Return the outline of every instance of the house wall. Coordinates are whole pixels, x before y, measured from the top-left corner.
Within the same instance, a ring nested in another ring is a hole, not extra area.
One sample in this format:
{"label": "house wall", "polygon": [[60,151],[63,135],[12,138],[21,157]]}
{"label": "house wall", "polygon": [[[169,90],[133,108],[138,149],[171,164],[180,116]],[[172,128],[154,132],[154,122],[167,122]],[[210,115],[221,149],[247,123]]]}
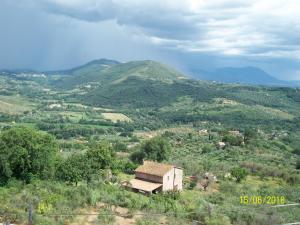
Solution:
{"label": "house wall", "polygon": [[182,190],[182,186],[183,173],[182,169],[174,168],[164,175],[163,180],[163,191],[174,190]]}
{"label": "house wall", "polygon": [[143,180],[150,181],[157,183],[163,183],[163,177],[161,177],[153,175],[143,173],[137,172],[135,172],[135,178]]}
{"label": "house wall", "polygon": [[174,174],[174,169],[171,169],[170,171],[163,176],[163,186],[162,190],[164,191],[173,190],[173,186]]}
{"label": "house wall", "polygon": [[183,170],[178,168],[175,168],[175,175],[174,186],[178,185],[177,186],[177,190],[182,190],[183,188]]}

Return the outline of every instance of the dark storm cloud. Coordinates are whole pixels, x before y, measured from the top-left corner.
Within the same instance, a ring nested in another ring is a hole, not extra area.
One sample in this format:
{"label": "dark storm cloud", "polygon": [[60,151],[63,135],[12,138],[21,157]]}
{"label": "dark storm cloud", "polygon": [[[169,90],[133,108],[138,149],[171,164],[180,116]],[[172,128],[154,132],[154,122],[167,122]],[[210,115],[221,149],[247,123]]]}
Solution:
{"label": "dark storm cloud", "polygon": [[201,60],[212,62],[203,66],[210,65],[214,67],[225,65],[233,66],[254,65],[264,68],[279,77],[299,79],[300,41],[299,35],[300,31],[300,6],[292,0],[238,0],[234,1],[224,0],[188,0],[184,1],[180,0],[77,0],[22,0],[16,1],[2,0],[0,4],[0,28],[3,34],[1,38],[0,67],[30,67],[51,68],[66,67],[78,64],[94,58],[106,57],[121,60],[126,60],[150,58],[170,63],[180,68],[191,66],[202,66]]}
{"label": "dark storm cloud", "polygon": [[99,23],[91,23],[81,20],[77,20],[64,16],[53,15],[41,10],[40,6],[31,1],[21,1],[17,3],[9,1],[4,1],[0,3],[0,28],[1,32],[0,43],[0,68],[22,68],[53,69],[66,68],[79,65],[93,59],[105,57],[119,60],[142,59],[150,57],[155,57],[159,59],[164,56],[157,56],[155,47],[146,44],[131,38],[131,32],[120,28],[115,21],[110,20]]}

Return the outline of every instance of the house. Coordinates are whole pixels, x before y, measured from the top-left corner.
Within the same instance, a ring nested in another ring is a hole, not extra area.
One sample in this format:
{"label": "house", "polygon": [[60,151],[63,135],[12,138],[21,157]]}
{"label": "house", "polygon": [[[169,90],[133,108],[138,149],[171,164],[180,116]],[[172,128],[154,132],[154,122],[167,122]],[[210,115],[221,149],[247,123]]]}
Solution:
{"label": "house", "polygon": [[162,191],[178,190],[178,191],[182,190],[183,184],[183,172],[182,168],[167,164],[159,163],[151,161],[144,161],[143,165],[139,166],[135,171],[135,178],[129,181],[130,182],[123,183],[123,185],[130,188],[135,191],[144,193],[149,194],[156,193]]}

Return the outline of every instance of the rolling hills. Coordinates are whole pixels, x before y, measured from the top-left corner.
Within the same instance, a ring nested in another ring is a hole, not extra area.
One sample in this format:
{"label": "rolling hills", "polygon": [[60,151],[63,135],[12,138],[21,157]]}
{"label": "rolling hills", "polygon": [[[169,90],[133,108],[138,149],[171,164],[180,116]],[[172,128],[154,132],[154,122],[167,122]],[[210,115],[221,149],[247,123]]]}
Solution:
{"label": "rolling hills", "polygon": [[[276,215],[276,221],[268,224],[281,224],[287,221],[295,221],[299,219],[298,207],[295,211],[285,206],[279,210],[267,205],[248,205],[239,203],[240,197],[245,195],[258,196],[264,195],[285,197],[286,203],[293,203],[299,199],[300,169],[299,165],[300,127],[300,89],[285,87],[266,87],[259,85],[228,84],[195,80],[189,78],[167,66],[154,61],[139,61],[124,63],[100,59],[70,70],[46,72],[29,71],[0,73],[0,134],[19,131],[27,139],[33,140],[32,144],[27,144],[30,148],[47,150],[54,146],[57,153],[57,172],[52,177],[44,179],[29,174],[28,179],[29,184],[7,173],[12,179],[6,184],[2,183],[0,194],[2,201],[0,212],[16,214],[20,220],[20,224],[24,224],[28,214],[26,199],[39,199],[38,205],[34,206],[36,218],[40,219],[40,224],[69,224],[73,220],[78,222],[78,217],[69,217],[64,221],[52,217],[53,213],[68,211],[73,214],[84,212],[82,207],[89,209],[98,205],[106,204],[125,207],[132,212],[159,213],[181,214],[173,219],[167,215],[168,224],[188,224],[193,220],[205,220],[201,216],[207,214],[207,209],[213,209],[212,215],[221,220],[217,224],[224,224],[224,217],[233,225],[248,224],[266,224],[270,218],[266,215]],[[121,188],[121,181],[131,179],[134,170],[138,164],[132,156],[140,151],[149,139],[157,136],[168,142],[171,146],[170,156],[164,161],[182,167],[186,176],[184,190],[178,195],[158,195],[144,196]],[[2,153],[1,160],[7,160],[7,152],[21,152],[17,156],[26,153],[23,147],[14,148],[6,147],[6,140],[13,144],[28,143],[19,135],[5,135],[1,140]],[[201,181],[207,173],[214,175],[219,180],[208,185],[207,190],[201,189]],[[247,171],[247,175],[240,183],[233,177],[227,177],[237,168]],[[42,143],[34,141],[46,133],[51,134],[48,139],[56,141],[47,147]],[[114,166],[99,170],[93,174],[87,175],[91,170],[89,164]],[[90,155],[102,159],[95,161],[81,161],[92,148],[95,154]],[[190,176],[200,178],[196,186],[189,181]],[[31,135],[27,127],[39,130]],[[10,156],[12,164],[0,164],[5,165],[15,165],[16,159]],[[191,212],[199,212],[199,217],[191,217]],[[66,170],[67,176],[60,174]],[[96,145],[103,143],[105,148]],[[220,148],[220,142],[226,143]],[[109,160],[104,156],[110,154]],[[252,223],[254,217],[258,222]],[[97,222],[103,222],[101,217]]]}
{"label": "rolling hills", "polygon": [[[17,75],[10,75],[6,73],[0,77],[0,83],[3,89],[3,95],[21,95],[39,102],[52,101],[59,101],[76,103],[94,107],[110,108],[116,110],[127,110],[131,113],[136,109],[140,109],[152,114],[170,124],[181,121],[188,122],[193,122],[201,120],[208,120],[236,125],[243,121],[248,123],[273,124],[278,120],[293,125],[299,116],[299,104],[300,92],[298,88],[278,87],[249,86],[241,84],[226,84],[194,80],[189,78],[170,67],[154,61],[135,61],[123,63],[112,60],[101,59],[92,61],[84,65],[68,70],[44,73],[46,77],[23,73],[21,78]],[[270,77],[264,81],[272,81]],[[236,104],[228,104],[233,102]]]}

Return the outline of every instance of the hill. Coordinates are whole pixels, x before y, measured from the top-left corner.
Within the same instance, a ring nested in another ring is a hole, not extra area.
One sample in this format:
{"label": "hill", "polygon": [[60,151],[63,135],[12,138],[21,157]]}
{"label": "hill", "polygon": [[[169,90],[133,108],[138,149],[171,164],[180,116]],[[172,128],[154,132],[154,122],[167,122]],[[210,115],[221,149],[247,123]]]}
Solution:
{"label": "hill", "polygon": [[68,74],[71,76],[66,76],[59,80],[53,84],[57,87],[61,87],[69,89],[88,84],[89,83],[97,83],[100,85],[105,85],[113,83],[117,83],[127,79],[129,77],[138,77],[144,79],[148,79],[166,82],[171,82],[177,79],[184,78],[185,76],[171,68],[167,66],[154,61],[146,60],[148,61],[135,61],[124,63],[119,63],[115,61],[99,60],[101,61],[96,60],[79,67],[75,68],[63,73],[64,74]]}
{"label": "hill", "polygon": [[83,73],[87,73],[92,71],[95,70],[102,68],[102,69],[106,67],[114,65],[119,64],[119,62],[115,60],[105,59],[96,59],[98,60],[93,60],[83,65],[79,66],[66,70],[49,71],[45,72],[46,74],[51,75],[57,74],[72,75],[78,75]]}

